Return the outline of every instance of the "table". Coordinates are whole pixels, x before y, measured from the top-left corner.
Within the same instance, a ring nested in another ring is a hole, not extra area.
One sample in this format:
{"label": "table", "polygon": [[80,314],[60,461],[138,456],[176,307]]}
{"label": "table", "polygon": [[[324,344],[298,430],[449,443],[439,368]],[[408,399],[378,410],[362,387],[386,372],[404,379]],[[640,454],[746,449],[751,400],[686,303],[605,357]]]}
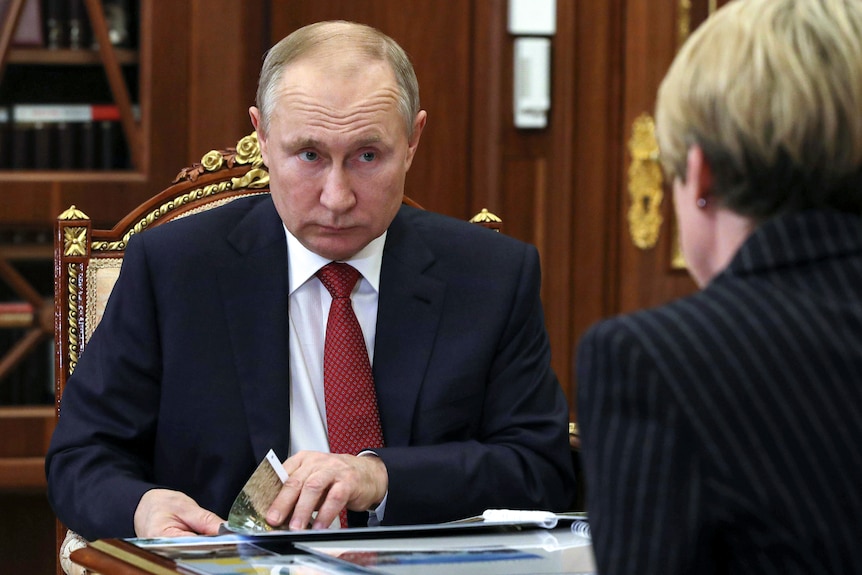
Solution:
{"label": "table", "polygon": [[590,539],[574,532],[568,523],[551,529],[520,525],[478,526],[448,529],[437,526],[414,526],[410,528],[380,528],[338,531],[267,534],[252,536],[232,534],[215,537],[194,537],[171,539],[110,539],[98,541],[72,553],[72,561],[104,575],[157,575],[238,573],[292,575],[300,573],[317,575],[372,573],[391,575],[421,575],[439,573],[450,575],[513,575],[534,573],[587,575],[596,572]]}

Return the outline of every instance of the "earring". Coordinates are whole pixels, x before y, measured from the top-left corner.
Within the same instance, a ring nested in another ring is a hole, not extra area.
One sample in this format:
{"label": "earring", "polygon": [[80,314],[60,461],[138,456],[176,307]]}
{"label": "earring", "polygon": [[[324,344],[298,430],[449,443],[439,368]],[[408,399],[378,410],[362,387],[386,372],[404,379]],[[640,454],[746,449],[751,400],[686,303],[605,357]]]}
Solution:
{"label": "earring", "polygon": [[707,202],[706,198],[698,198],[696,202],[697,207],[702,209],[706,207],[707,203]]}

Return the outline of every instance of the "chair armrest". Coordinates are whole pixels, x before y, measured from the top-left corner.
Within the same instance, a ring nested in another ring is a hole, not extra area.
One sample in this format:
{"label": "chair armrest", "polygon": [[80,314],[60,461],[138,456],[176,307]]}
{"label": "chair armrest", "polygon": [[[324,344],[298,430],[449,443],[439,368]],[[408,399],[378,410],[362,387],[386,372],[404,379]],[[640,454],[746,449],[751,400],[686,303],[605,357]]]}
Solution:
{"label": "chair armrest", "polygon": [[71,553],[81,548],[86,547],[88,542],[82,537],[73,531],[68,530],[60,549],[60,564],[63,571],[67,575],[88,575],[89,571],[84,567],[73,563],[70,557]]}

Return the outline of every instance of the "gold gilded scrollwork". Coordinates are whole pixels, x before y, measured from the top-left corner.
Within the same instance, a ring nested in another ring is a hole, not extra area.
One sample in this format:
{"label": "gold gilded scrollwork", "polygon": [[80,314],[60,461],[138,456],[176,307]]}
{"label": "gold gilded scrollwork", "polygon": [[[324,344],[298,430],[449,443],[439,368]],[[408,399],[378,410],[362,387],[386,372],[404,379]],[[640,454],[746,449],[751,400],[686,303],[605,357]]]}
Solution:
{"label": "gold gilded scrollwork", "polygon": [[79,279],[82,273],[83,268],[83,264],[69,263],[67,269],[68,281],[67,285],[68,289],[67,309],[68,321],[68,375],[71,376],[74,371],[78,361],[79,343],[79,339],[78,335],[80,332],[78,311],[80,300]]}
{"label": "gold gilded scrollwork", "polygon": [[231,182],[234,189],[244,188],[253,189],[263,188],[269,186],[269,174],[267,169],[263,165],[263,160],[258,140],[257,133],[254,132],[240,140],[236,148],[236,162],[240,164],[251,164],[252,168],[241,178],[233,178]]}
{"label": "gold gilded scrollwork", "polygon": [[502,226],[502,219],[485,208],[482,208],[481,211],[474,216],[469,221],[470,223],[479,224],[499,233]]}
{"label": "gold gilded scrollwork", "polygon": [[153,210],[147,216],[136,223],[119,241],[111,242],[101,241],[93,242],[91,248],[95,251],[120,251],[124,250],[130,238],[134,235],[144,230],[166,214],[182,206],[193,200],[209,196],[231,189],[231,182],[221,182],[196,189],[177,197]]}
{"label": "gold gilded scrollwork", "polygon": [[677,26],[678,40],[677,45],[681,46],[690,35],[691,15],[691,0],[679,0],[679,6]]}
{"label": "gold gilded scrollwork", "polygon": [[470,223],[502,223],[502,220],[496,215],[485,208],[482,208],[480,212],[470,219]]}
{"label": "gold gilded scrollwork", "polygon": [[86,255],[87,231],[87,227],[64,227],[64,254],[67,256],[82,256]]}
{"label": "gold gilded scrollwork", "polygon": [[196,181],[199,175],[205,172],[214,172],[224,168],[231,168],[237,165],[251,165],[250,169],[241,177],[235,177],[228,181],[223,181],[197,188],[174,198],[153,210],[126,232],[121,240],[112,242],[101,241],[93,243],[91,247],[94,251],[123,251],[132,236],[144,230],[150,226],[157,220],[176,209],[185,205],[191,201],[218,194],[228,190],[255,189],[266,188],[269,184],[269,174],[264,165],[256,132],[253,132],[240,140],[235,148],[229,148],[225,150],[211,150],[202,157],[201,162],[189,168],[185,168],[174,178],[174,183],[185,181]]}
{"label": "gold gilded scrollwork", "polygon": [[66,221],[71,220],[88,220],[89,218],[85,213],[77,209],[75,205],[71,205],[68,209],[61,213],[57,219]]}
{"label": "gold gilded scrollwork", "polygon": [[652,249],[658,240],[663,219],[661,212],[661,205],[663,198],[663,178],[659,162],[659,150],[655,135],[654,121],[650,115],[642,114],[634,121],[629,147],[631,155],[631,163],[629,169],[629,189],[631,204],[628,213],[629,228],[633,243],[640,249]]}
{"label": "gold gilded scrollwork", "polygon": [[224,156],[217,150],[212,150],[202,157],[201,164],[206,171],[215,171],[222,167],[224,163]]}
{"label": "gold gilded scrollwork", "polygon": [[240,189],[244,188],[253,189],[266,188],[269,184],[269,174],[267,170],[262,168],[251,168],[245,175],[240,178],[232,178],[231,183],[233,189]]}
{"label": "gold gilded scrollwork", "polygon": [[236,162],[240,164],[251,164],[256,167],[263,164],[262,156],[256,131],[241,139],[238,143],[236,149]]}

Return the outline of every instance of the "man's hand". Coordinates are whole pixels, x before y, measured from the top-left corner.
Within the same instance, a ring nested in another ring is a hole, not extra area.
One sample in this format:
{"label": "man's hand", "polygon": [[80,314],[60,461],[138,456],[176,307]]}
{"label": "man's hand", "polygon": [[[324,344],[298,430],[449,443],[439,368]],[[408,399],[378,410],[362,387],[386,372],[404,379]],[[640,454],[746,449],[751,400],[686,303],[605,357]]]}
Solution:
{"label": "man's hand", "polygon": [[[365,511],[378,505],[383,499],[388,489],[388,473],[382,461],[375,455],[359,456],[303,451],[286,460],[283,465],[290,477],[267,512],[267,522],[274,526],[282,526],[289,517],[289,530],[304,530],[311,524],[313,529],[324,529],[329,527],[344,507],[352,511]],[[312,523],[312,514],[315,510],[317,514]]]}
{"label": "man's hand", "polygon": [[217,534],[220,524],[225,521],[213,513],[200,507],[193,499],[178,491],[163,489],[152,489],[144,494],[137,507],[134,516],[134,524],[135,532],[138,537],[171,537],[195,535],[212,535]]}

